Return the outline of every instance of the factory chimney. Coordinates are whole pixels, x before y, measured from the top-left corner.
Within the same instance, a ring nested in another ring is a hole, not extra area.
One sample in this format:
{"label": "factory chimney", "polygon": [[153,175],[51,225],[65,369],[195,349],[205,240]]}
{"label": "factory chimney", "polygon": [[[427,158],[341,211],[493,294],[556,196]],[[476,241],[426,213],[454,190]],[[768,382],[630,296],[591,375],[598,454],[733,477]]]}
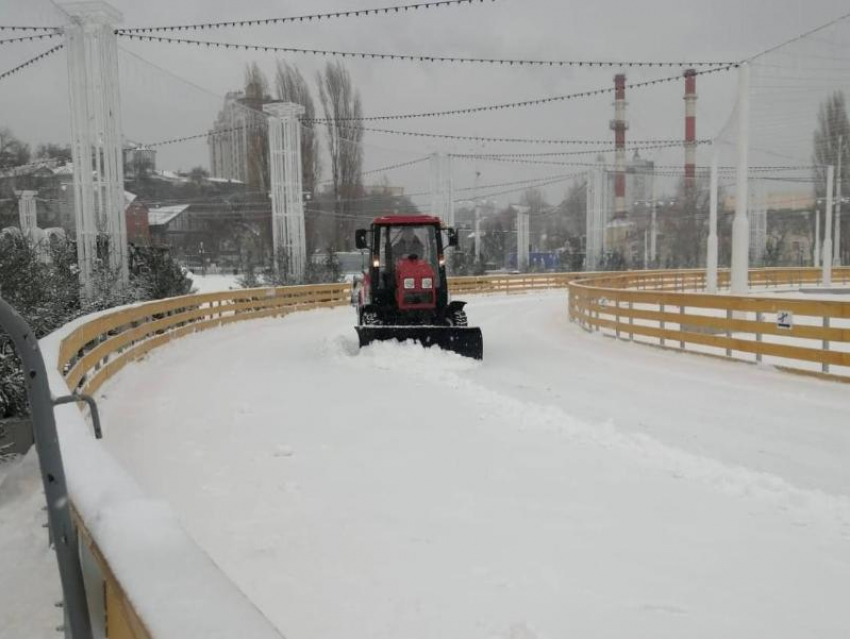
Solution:
{"label": "factory chimney", "polygon": [[625,187],[626,183],[626,162],[625,139],[628,126],[625,117],[626,106],[625,95],[625,88],[626,76],[622,74],[617,74],[614,79],[615,87],[615,117],[610,124],[610,128],[615,132],[615,204],[614,219],[624,219],[626,215]]}
{"label": "factory chimney", "polygon": [[697,101],[696,84],[696,70],[689,69],[684,72],[685,84],[685,142],[684,146],[685,158],[684,173],[686,190],[691,191],[694,186],[696,163],[696,105]]}

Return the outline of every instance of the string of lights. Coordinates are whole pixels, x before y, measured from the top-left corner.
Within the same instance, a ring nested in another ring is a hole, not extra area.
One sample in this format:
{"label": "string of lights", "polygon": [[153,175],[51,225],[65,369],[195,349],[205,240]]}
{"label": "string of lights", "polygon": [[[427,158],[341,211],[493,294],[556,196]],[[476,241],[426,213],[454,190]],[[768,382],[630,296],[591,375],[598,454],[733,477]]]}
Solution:
{"label": "string of lights", "polygon": [[734,62],[708,61],[613,61],[591,60],[556,60],[485,58],[415,54],[360,52],[285,47],[276,45],[223,42],[141,34],[118,29],[117,35],[134,40],[174,44],[179,44],[259,52],[277,52],[350,58],[373,59],[427,63],[450,64],[452,63],[518,67],[612,67],[623,68],[646,67],[717,67],[730,68],[738,65]]}
{"label": "string of lights", "polygon": [[[220,135],[224,135],[242,129],[242,127],[231,127],[214,131],[209,131],[205,133],[173,138],[151,143],[147,143],[142,146],[149,148],[154,147],[158,147],[175,144],[198,139],[213,137]],[[249,127],[250,128],[260,128],[258,127]]]}
{"label": "string of lights", "polygon": [[43,26],[30,26],[8,25],[0,25],[0,31],[52,31],[57,32],[61,30],[60,27],[50,26],[51,27]]}
{"label": "string of lights", "polygon": [[[420,113],[340,118],[333,119],[319,118],[310,121],[320,123],[335,122],[355,122],[410,119],[472,114],[476,113],[534,106],[613,93],[616,89],[612,86],[603,88],[556,96],[499,104]],[[681,81],[681,76],[675,75],[626,85],[626,89],[635,89],[665,83]],[[699,74],[706,74],[722,72],[738,67],[737,63],[713,68],[695,72]]]}
{"label": "string of lights", "polygon": [[0,45],[18,43],[57,37],[62,34],[55,32],[50,32],[52,33],[36,34],[12,38],[0,39]]}
{"label": "string of lights", "polygon": [[20,71],[29,66],[54,53],[58,51],[64,47],[64,44],[60,44],[36,56],[13,68],[0,74],[0,81]]}
{"label": "string of lights", "polygon": [[410,161],[396,164],[364,171],[360,175],[365,175],[379,173],[414,165],[426,161],[430,159],[430,156],[426,156]]}
{"label": "string of lights", "polygon": [[[354,18],[371,16],[383,14],[394,14],[434,8],[441,8],[462,5],[472,5],[476,2],[484,4],[485,0],[438,0],[440,1],[425,2],[403,5],[399,5],[296,16],[228,21],[152,27],[139,27],[117,30],[118,34],[137,33],[145,33],[173,31],[206,30],[233,27],[240,27],[263,26],[296,22],[307,22],[345,18]],[[497,0],[488,0],[494,2]]]}

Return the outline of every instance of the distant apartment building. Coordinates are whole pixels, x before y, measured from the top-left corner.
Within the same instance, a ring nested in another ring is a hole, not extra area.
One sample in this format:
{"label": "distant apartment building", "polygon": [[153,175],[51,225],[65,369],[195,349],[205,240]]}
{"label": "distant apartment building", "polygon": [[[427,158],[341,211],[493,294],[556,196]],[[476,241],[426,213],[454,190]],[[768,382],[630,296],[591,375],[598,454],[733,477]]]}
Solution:
{"label": "distant apartment building", "polygon": [[125,180],[131,180],[138,179],[141,175],[152,173],[156,170],[156,150],[147,146],[136,144],[130,144],[123,149]]}
{"label": "distant apartment building", "polygon": [[266,118],[262,111],[262,105],[272,101],[268,99],[262,100],[248,99],[241,90],[226,93],[224,105],[210,130],[208,140],[211,177],[236,180],[256,186],[262,186],[263,178],[263,161],[262,152],[266,131]]}

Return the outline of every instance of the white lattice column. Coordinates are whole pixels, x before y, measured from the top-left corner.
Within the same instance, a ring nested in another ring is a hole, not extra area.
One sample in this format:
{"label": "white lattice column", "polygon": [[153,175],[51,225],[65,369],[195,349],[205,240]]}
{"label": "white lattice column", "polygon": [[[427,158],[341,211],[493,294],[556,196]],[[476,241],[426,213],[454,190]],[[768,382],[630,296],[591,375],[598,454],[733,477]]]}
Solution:
{"label": "white lattice column", "polygon": [[455,222],[454,215],[453,188],[451,173],[451,157],[443,153],[433,153],[431,157],[431,214],[440,218],[446,226],[453,227]]}
{"label": "white lattice column", "polygon": [[37,227],[37,211],[35,197],[37,191],[26,190],[22,191],[18,191],[19,199],[18,203],[19,211],[20,228],[23,235],[31,239],[35,239],[35,230]]}
{"label": "white lattice column", "polygon": [[529,246],[530,242],[529,223],[529,217],[530,207],[522,205],[512,205],[516,212],[517,253],[517,269],[521,271],[527,271],[529,267]]}
{"label": "white lattice column", "polygon": [[597,257],[595,240],[597,231],[597,192],[599,187],[597,183],[597,171],[593,170],[586,173],[586,220],[585,243],[585,270],[593,271],[597,268]]}
{"label": "white lattice column", "polygon": [[88,298],[93,295],[93,277],[98,258],[97,245],[98,235],[104,236],[108,243],[108,256],[102,254],[105,264],[118,273],[118,284],[124,287],[128,282],[128,255],[124,199],[124,177],[120,109],[118,64],[115,26],[123,21],[122,14],[104,1],[68,3],[61,5],[70,18],[64,29],[68,63],[71,116],[71,141],[74,169],[74,199],[79,267],[83,292]]}
{"label": "white lattice column", "polygon": [[[306,267],[306,239],[302,187],[301,141],[299,117],[306,111],[303,106],[293,103],[264,104],[263,110],[270,116],[268,125],[274,257],[276,271],[284,271],[286,275],[296,281],[303,280]],[[285,264],[279,264],[280,256],[285,256]]]}

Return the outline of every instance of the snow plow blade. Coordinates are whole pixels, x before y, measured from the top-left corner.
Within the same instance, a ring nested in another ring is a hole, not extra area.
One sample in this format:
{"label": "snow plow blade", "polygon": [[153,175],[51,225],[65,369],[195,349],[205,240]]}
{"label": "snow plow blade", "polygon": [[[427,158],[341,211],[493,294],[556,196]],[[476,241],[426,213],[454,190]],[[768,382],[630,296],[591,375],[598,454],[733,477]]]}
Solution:
{"label": "snow plow blade", "polygon": [[361,348],[370,344],[374,341],[396,340],[400,341],[413,340],[426,347],[436,346],[444,350],[452,351],[464,356],[480,360],[483,359],[483,337],[480,328],[474,327],[409,326],[356,326],[359,338],[359,344]]}

